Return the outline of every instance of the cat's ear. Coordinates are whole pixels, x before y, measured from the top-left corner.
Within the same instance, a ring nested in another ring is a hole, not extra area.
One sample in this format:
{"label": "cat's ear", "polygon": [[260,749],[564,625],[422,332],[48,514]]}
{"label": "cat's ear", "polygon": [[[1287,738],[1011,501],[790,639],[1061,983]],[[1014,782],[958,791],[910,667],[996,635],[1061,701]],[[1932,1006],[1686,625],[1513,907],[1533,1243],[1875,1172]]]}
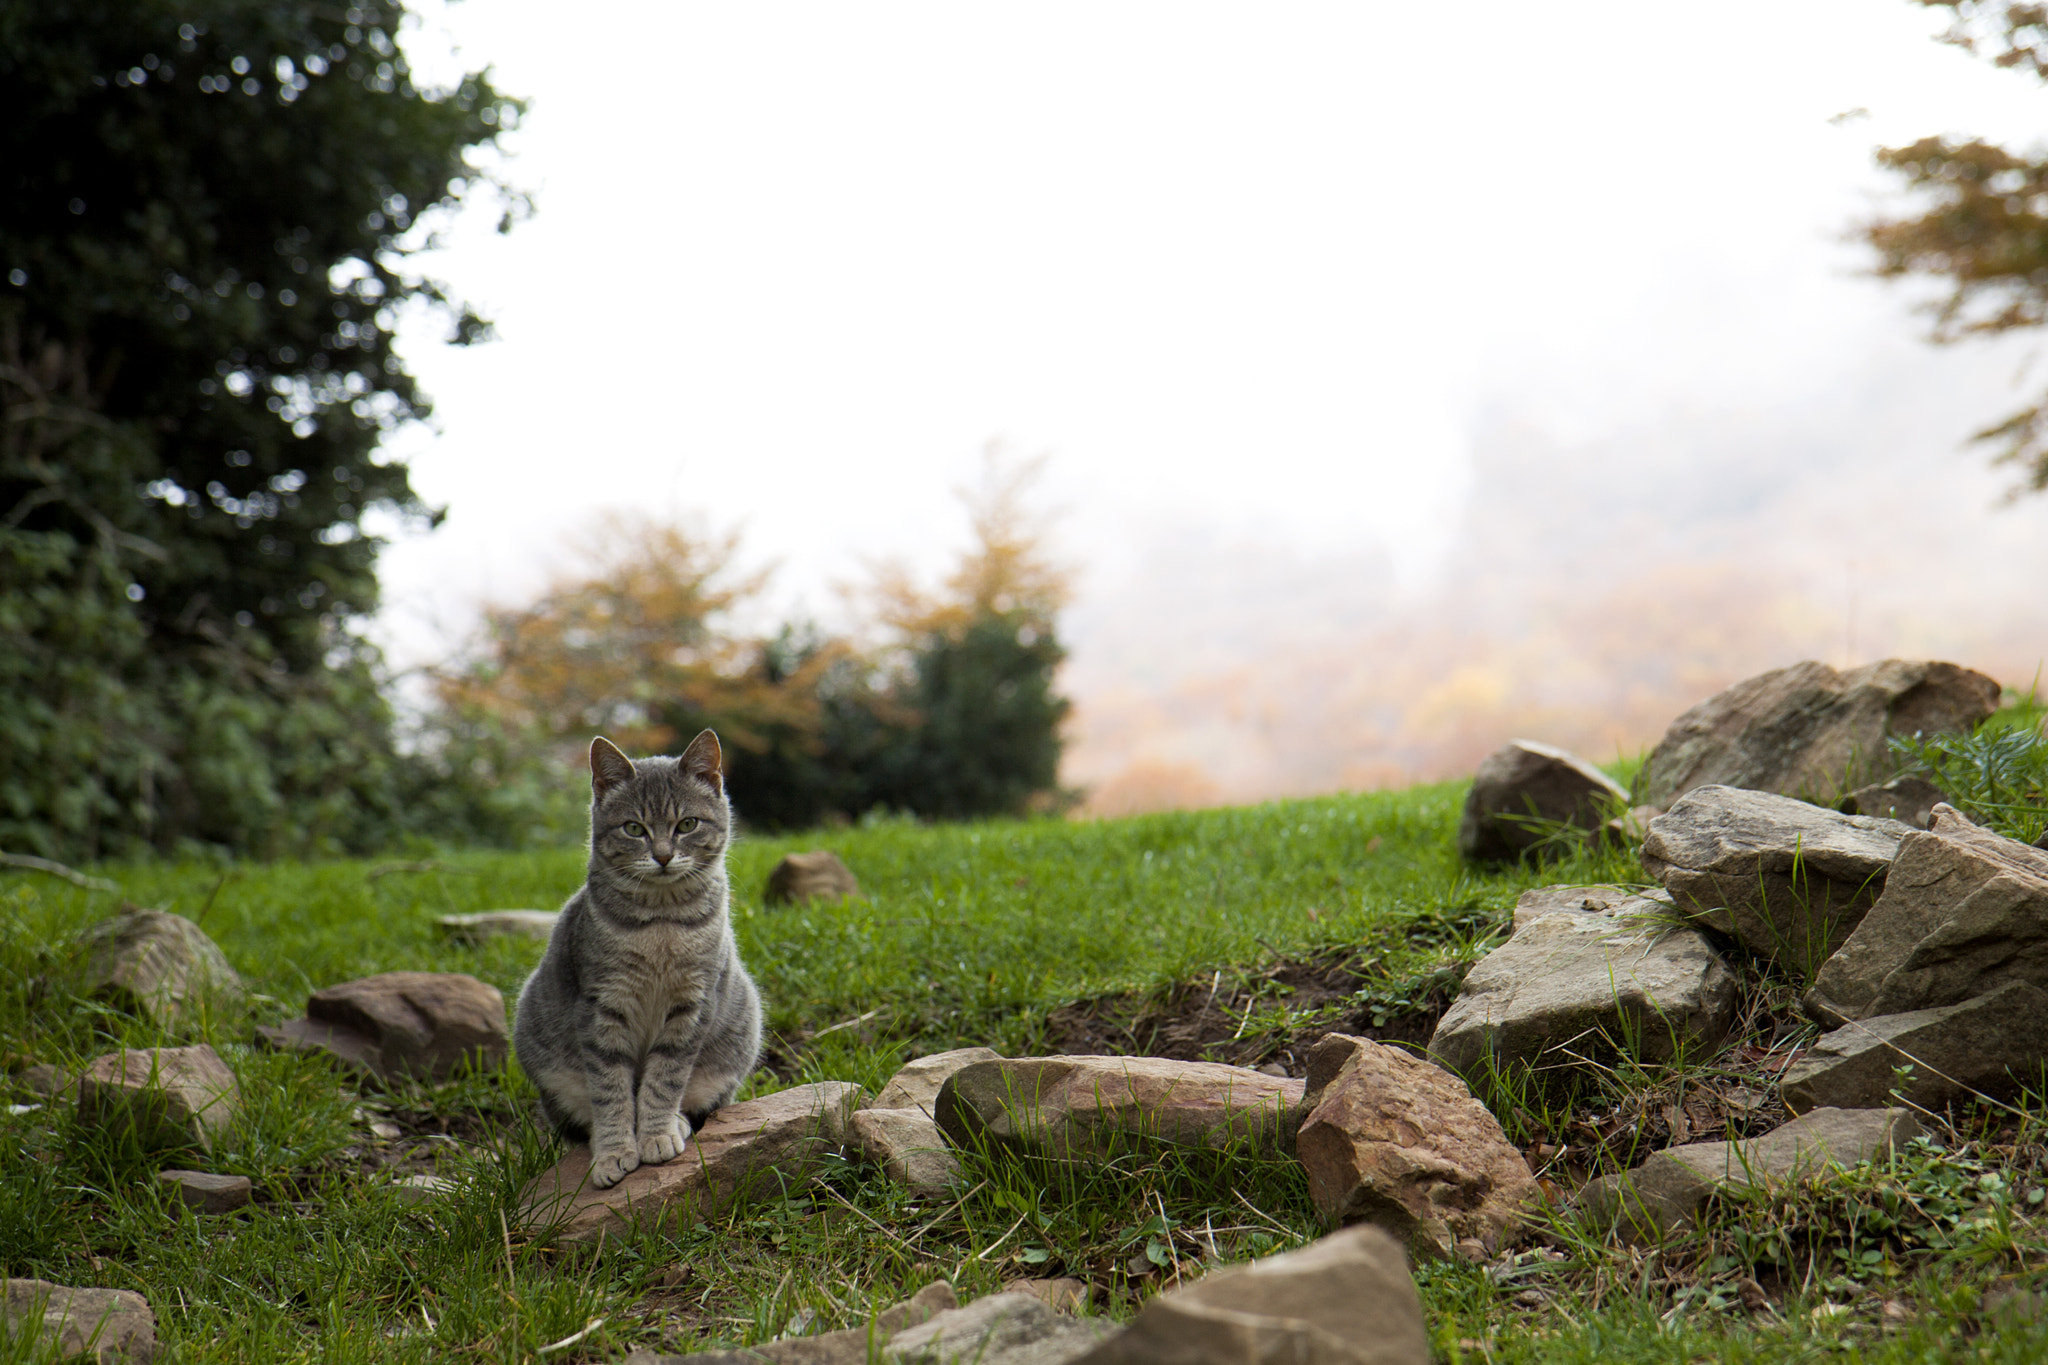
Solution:
{"label": "cat's ear", "polygon": [[593,739],[590,752],[590,760],[594,798],[601,799],[608,791],[632,778],[634,771],[631,761],[611,742],[601,736]]}
{"label": "cat's ear", "polygon": [[717,736],[712,729],[706,728],[696,736],[681,756],[681,765],[686,774],[705,783],[716,793],[722,793],[722,752]]}

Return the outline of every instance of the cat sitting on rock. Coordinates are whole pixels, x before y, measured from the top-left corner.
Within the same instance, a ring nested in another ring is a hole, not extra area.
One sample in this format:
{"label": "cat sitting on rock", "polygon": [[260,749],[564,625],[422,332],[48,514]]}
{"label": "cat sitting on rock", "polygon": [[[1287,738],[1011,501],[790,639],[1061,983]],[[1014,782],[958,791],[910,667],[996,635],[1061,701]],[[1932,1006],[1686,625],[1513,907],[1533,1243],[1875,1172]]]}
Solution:
{"label": "cat sitting on rock", "polygon": [[758,1063],[762,1013],[756,988],[740,959],[730,923],[725,855],[731,824],[718,737],[706,728],[679,757],[629,758],[602,736],[591,745],[592,797],[588,878],[564,906],[541,961],[520,992],[514,1034],[516,1057],[539,1090],[543,1115],[564,1137],[591,1141],[591,1184],[610,1188],[641,1164],[662,1164],[679,1154],[692,1133],[733,1096]]}

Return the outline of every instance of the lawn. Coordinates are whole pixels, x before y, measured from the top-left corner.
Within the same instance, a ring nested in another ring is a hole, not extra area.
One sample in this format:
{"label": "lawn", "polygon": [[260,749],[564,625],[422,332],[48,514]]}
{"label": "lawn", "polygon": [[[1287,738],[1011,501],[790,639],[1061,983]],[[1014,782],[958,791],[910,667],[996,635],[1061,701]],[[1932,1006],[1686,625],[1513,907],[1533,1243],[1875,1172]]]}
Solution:
{"label": "lawn", "polygon": [[[0,1258],[9,1274],[144,1292],[176,1361],[608,1360],[636,1345],[674,1351],[844,1326],[942,1276],[969,1299],[1019,1275],[1075,1274],[1096,1286],[1095,1310],[1122,1316],[1172,1277],[1299,1243],[1319,1232],[1297,1167],[1238,1154],[1195,1159],[1168,1153],[1085,1173],[1010,1156],[970,1154],[968,1190],[952,1204],[920,1204],[858,1164],[840,1164],[789,1197],[701,1227],[578,1256],[524,1236],[507,1216],[519,1186],[553,1156],[516,1065],[441,1087],[359,1092],[315,1062],[251,1049],[248,1018],[218,1019],[202,1030],[240,1076],[249,1116],[214,1154],[154,1152],[79,1128],[65,1108],[19,1091],[0,1123]],[[1484,871],[1461,864],[1451,843],[1464,788],[1454,785],[1087,823],[1046,820],[934,827],[889,820],[789,839],[745,838],[731,853],[737,932],[769,1004],[773,1064],[755,1093],[800,1080],[847,1079],[875,1087],[911,1055],[979,1043],[1013,1054],[1045,1050],[1063,1008],[1090,1001],[1128,1010],[1205,993],[1234,1010],[1233,1057],[1347,1014],[1347,1002],[1293,997],[1286,965],[1343,959],[1361,999],[1396,1015],[1486,945],[1522,888],[1553,881],[1640,879],[1625,853],[1586,851],[1549,870]],[[1942,1150],[1922,1149],[1778,1207],[1721,1209],[1696,1245],[1663,1255],[1610,1248],[1560,1217],[1495,1266],[1419,1268],[1438,1356],[1449,1361],[2043,1359],[2048,1335],[2028,1308],[2048,1247],[2037,1233],[2039,1107],[2022,1112],[1962,1115]],[[255,1023],[297,1014],[310,988],[397,968],[471,972],[512,996],[540,950],[531,940],[453,945],[434,923],[445,912],[558,905],[581,877],[580,849],[448,854],[425,860],[220,865],[200,862],[97,867],[121,897],[26,873],[0,875],[0,1049],[10,1065],[79,1062],[113,1047],[179,1043],[68,990],[71,935],[126,900],[197,918],[257,994]],[[758,892],[783,852],[831,848],[860,876],[865,900],[765,908]],[[152,1174],[164,1165],[202,1165],[257,1181],[257,1205],[203,1220],[158,1192]],[[1624,1099],[1611,1091],[1582,1094],[1557,1112],[1504,1116],[1518,1142]],[[455,1182],[449,1195],[409,1204],[392,1176],[430,1169]]]}

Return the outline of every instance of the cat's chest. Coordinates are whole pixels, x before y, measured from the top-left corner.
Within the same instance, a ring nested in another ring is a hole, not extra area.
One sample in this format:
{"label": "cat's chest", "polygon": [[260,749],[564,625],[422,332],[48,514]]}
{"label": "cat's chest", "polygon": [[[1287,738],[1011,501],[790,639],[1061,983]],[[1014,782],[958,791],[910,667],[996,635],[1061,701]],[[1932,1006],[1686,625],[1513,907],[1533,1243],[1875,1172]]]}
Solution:
{"label": "cat's chest", "polygon": [[712,936],[649,930],[629,936],[615,960],[606,995],[632,1020],[633,1030],[644,1042],[652,1039],[675,1007],[695,1004],[703,998],[712,972],[717,942]]}

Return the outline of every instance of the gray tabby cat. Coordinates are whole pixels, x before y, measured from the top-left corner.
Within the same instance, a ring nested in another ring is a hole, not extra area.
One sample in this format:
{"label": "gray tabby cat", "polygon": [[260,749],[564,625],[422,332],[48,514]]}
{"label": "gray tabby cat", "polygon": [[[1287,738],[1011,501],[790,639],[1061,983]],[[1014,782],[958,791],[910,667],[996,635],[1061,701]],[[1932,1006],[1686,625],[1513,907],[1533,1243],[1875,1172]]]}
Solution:
{"label": "gray tabby cat", "polygon": [[680,756],[631,760],[601,736],[590,747],[593,791],[588,880],[565,904],[541,962],[519,993],[514,1040],[518,1060],[539,1089],[544,1116],[566,1136],[591,1140],[591,1184],[609,1188],[639,1165],[668,1162],[712,1113],[728,1102],[757,1064],[762,1026],[757,990],[739,958],[728,916],[728,886],[724,864],[731,817],[722,782],[720,745],[708,728]]}

